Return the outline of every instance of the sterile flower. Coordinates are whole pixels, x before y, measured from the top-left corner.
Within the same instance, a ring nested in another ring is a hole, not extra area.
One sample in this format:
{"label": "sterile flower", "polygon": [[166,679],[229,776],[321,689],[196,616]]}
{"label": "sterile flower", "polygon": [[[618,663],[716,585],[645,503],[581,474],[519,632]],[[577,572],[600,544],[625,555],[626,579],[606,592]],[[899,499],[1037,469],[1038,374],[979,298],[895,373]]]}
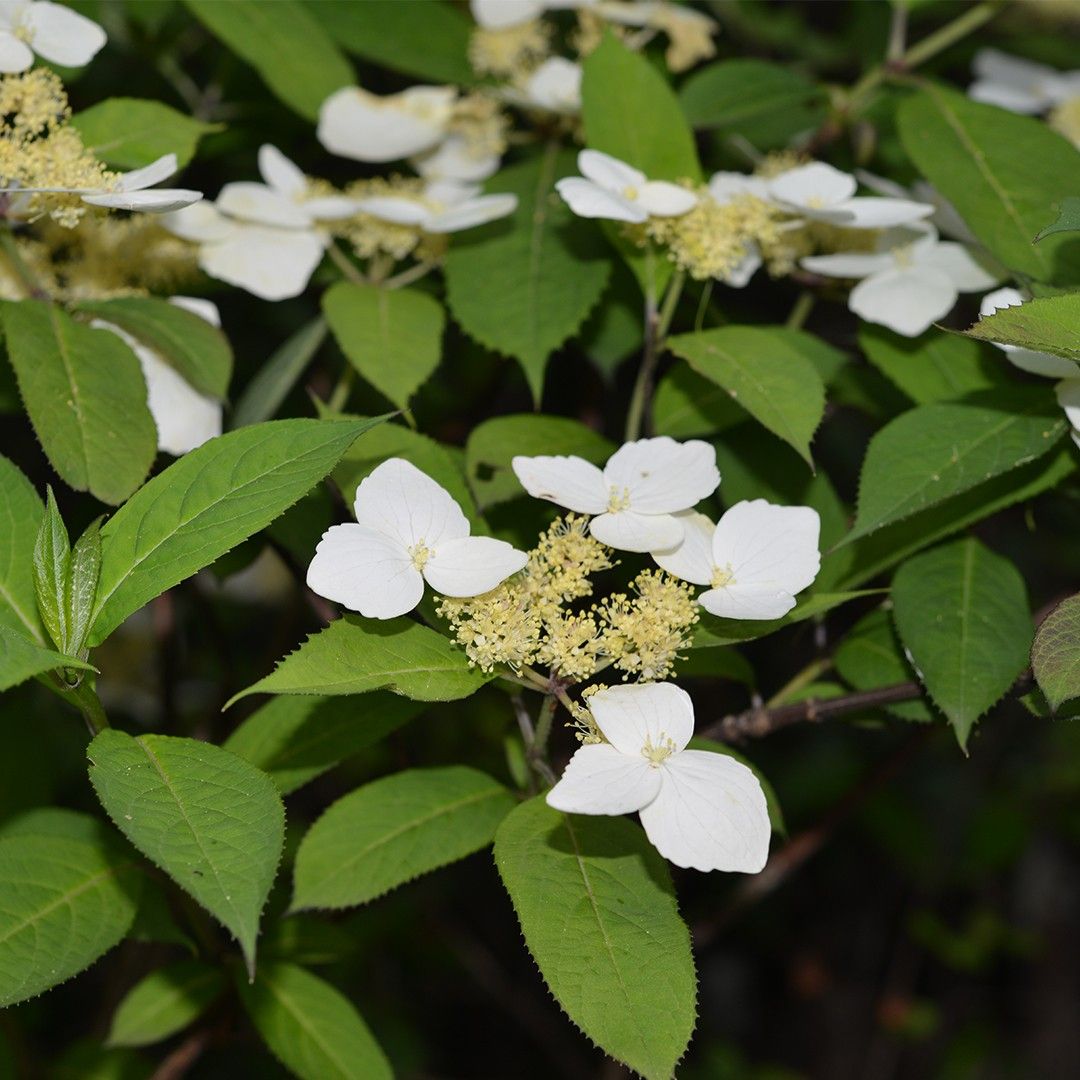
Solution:
{"label": "sterile flower", "polygon": [[474,18],[481,27],[488,30],[500,30],[520,25],[539,17],[549,10],[573,9],[591,6],[596,0],[470,0],[470,7]]}
{"label": "sterile flower", "polygon": [[[148,406],[157,429],[159,450],[178,457],[222,433],[222,405],[218,400],[201,393],[193,387],[156,351],[140,342],[120,327],[105,320],[96,319],[91,322],[91,327],[109,330],[125,341],[139,359],[148,393]],[[189,311],[215,326],[220,326],[220,316],[216,305],[205,299],[178,296],[170,298],[170,303]]]}
{"label": "sterile flower", "polygon": [[562,812],[614,816],[637,811],[648,838],[662,856],[677,866],[705,871],[759,873],[767,859],[771,830],[766,800],[759,780],[747,766],[723,753],[686,749],[694,730],[694,708],[688,693],[671,683],[618,685],[595,692],[587,700],[596,726],[607,741],[582,745],[571,759],[561,778],[545,798],[549,805]]}
{"label": "sterile flower", "polygon": [[830,277],[862,279],[849,296],[848,307],[866,321],[883,325],[904,336],[916,337],[951,310],[960,292],[980,291],[995,285],[997,278],[980,264],[962,244],[939,240],[936,229],[924,222],[888,230],[877,239],[874,252],[865,253],[840,253],[802,258],[801,265],[807,270]]}
{"label": "sterile flower", "polygon": [[48,62],[66,67],[80,67],[86,65],[107,42],[105,31],[96,23],[64,5],[46,0],[5,0],[0,6],[0,73],[22,72],[32,66],[35,53]]}
{"label": "sterile flower", "polygon": [[555,186],[561,196],[577,216],[642,223],[652,216],[678,216],[690,210],[698,202],[695,194],[677,185],[664,181],[650,181],[641,171],[605,153],[589,149],[579,152],[577,163],[583,177],[570,177],[559,180]]}
{"label": "sterile flower", "polygon": [[856,178],[822,162],[812,162],[779,174],[768,182],[768,189],[773,199],[790,212],[805,218],[851,228],[887,228],[910,223],[933,214],[935,207],[910,200],[875,196],[856,197],[857,183]]}
{"label": "sterile flower", "polygon": [[421,600],[425,581],[438,592],[451,597],[473,597],[487,592],[526,566],[526,554],[495,538],[470,536],[470,526],[458,503],[436,482],[404,459],[391,458],[377,466],[358,486],[354,506],[357,524],[334,525],[323,535],[306,575],[311,590],[367,617],[386,619],[409,613]]}
{"label": "sterile flower", "polygon": [[665,550],[678,546],[683,537],[683,522],[677,515],[712,494],[720,483],[713,446],[698,439],[682,443],[663,436],[626,443],[609,459],[603,470],[577,456],[514,456],[512,466],[523,487],[531,496],[548,500],[575,512],[594,515],[589,526],[592,536],[611,547],[634,552]]}
{"label": "sterile flower", "polygon": [[561,57],[551,57],[543,62],[525,78],[520,88],[510,88],[504,91],[506,101],[525,108],[534,108],[562,115],[575,115],[581,111],[581,93],[582,71],[581,65]]}
{"label": "sterile flower", "polygon": [[684,525],[684,539],[677,548],[652,553],[657,564],[668,573],[690,583],[709,587],[698,598],[700,605],[713,614],[727,618],[760,620],[780,618],[795,606],[795,595],[813,582],[820,568],[819,538],[820,524],[819,514],[810,507],[773,505],[762,499],[739,502],[726,511],[715,526],[707,516],[692,511],[680,515]]}
{"label": "sterile flower", "polygon": [[421,198],[386,195],[358,199],[355,204],[358,211],[385,221],[400,225],[415,227],[429,233],[442,234],[460,231],[502,218],[513,213],[517,206],[517,196],[507,193],[481,195],[479,186],[445,180],[428,183]]}
{"label": "sterile flower", "polygon": [[498,153],[477,153],[475,149],[463,135],[449,134],[434,150],[412,159],[411,163],[419,175],[429,180],[451,180],[459,182],[473,182],[486,180],[498,170],[501,158]]}
{"label": "sterile flower", "polygon": [[1080,71],[1063,72],[1043,64],[1010,55],[992,48],[983,48],[976,53],[973,65],[976,80],[968,87],[968,96],[975,100],[1022,114],[1039,114],[1080,94]]}
{"label": "sterile flower", "polygon": [[215,204],[203,203],[169,216],[163,224],[174,234],[199,245],[198,264],[208,275],[242,288],[263,299],[278,300],[300,295],[321,260],[330,238],[320,222],[350,217],[357,212],[357,202],[340,196],[307,197],[308,183],[301,170],[275,148],[267,144],[259,148],[259,169],[265,183],[243,182],[225,184]]}

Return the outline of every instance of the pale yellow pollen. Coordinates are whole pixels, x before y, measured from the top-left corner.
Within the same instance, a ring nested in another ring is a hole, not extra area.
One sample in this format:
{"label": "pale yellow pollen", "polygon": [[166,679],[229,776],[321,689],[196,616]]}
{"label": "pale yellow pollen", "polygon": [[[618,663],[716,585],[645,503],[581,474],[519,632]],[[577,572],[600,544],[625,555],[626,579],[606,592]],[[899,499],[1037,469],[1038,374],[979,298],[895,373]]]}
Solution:
{"label": "pale yellow pollen", "polygon": [[712,588],[721,588],[736,583],[731,565],[728,563],[723,568],[719,567],[715,567],[710,582]]}
{"label": "pale yellow pollen", "polygon": [[608,512],[614,513],[629,510],[631,503],[630,489],[626,487],[619,487],[612,485],[609,490]]}
{"label": "pale yellow pollen", "polygon": [[822,209],[826,204],[824,198],[819,195],[812,195],[806,199],[806,204],[809,208],[816,209]]}
{"label": "pale yellow pollen", "polygon": [[418,571],[422,571],[427,563],[434,553],[433,549],[429,549],[425,543],[425,541],[422,537],[419,541],[408,549],[408,553],[413,566]]}
{"label": "pale yellow pollen", "polygon": [[673,740],[661,731],[655,744],[653,743],[651,737],[647,738],[641,750],[642,755],[652,768],[656,768],[676,751],[675,745]]}
{"label": "pale yellow pollen", "polygon": [[898,267],[905,269],[911,268],[914,264],[914,244],[909,244],[896,247],[891,252],[893,258]]}
{"label": "pale yellow pollen", "polygon": [[639,189],[635,186],[630,185],[623,187],[622,196],[631,201],[636,201],[640,194]]}

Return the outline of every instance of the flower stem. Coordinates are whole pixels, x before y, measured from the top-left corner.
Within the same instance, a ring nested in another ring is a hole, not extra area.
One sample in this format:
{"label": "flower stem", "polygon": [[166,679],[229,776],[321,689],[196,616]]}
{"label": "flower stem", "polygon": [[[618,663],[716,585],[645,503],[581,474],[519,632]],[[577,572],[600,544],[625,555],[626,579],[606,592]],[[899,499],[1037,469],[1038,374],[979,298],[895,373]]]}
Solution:
{"label": "flower stem", "polygon": [[336,242],[331,241],[327,248],[327,253],[332,261],[337,267],[345,278],[356,284],[366,284],[367,280],[357,267],[339,247]]}
{"label": "flower stem", "polygon": [[644,340],[642,358],[628,409],[625,432],[625,441],[632,442],[651,429],[650,411],[656,372],[662,350],[663,340],[672,320],[685,279],[685,274],[681,270],[672,277],[663,301],[662,308],[658,309],[654,284],[654,265],[655,255],[651,246],[647,250],[649,286],[646,290],[644,316]]}
{"label": "flower stem", "polygon": [[428,261],[419,263],[395,275],[388,277],[382,284],[385,289],[396,289],[415,282],[421,279],[437,267],[435,262]]}
{"label": "flower stem", "polygon": [[816,300],[814,293],[808,290],[804,290],[800,294],[792,308],[785,323],[786,329],[802,329],[814,306]]}
{"label": "flower stem", "polygon": [[356,375],[355,369],[347,362],[341,375],[336,383],[326,404],[328,409],[335,413],[339,413],[345,406]]}
{"label": "flower stem", "polygon": [[95,690],[84,680],[78,686],[67,691],[67,696],[82,714],[91,735],[95,736],[111,726],[100,700]]}

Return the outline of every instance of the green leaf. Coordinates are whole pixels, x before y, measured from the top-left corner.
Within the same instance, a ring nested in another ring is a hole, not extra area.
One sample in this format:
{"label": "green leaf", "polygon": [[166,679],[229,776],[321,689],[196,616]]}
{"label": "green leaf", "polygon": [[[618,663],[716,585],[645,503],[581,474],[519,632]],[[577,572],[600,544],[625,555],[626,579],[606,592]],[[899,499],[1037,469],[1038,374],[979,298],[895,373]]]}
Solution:
{"label": "green leaf", "polygon": [[142,482],[155,459],[158,435],[147,405],[147,391],[138,359],[129,347],[113,333],[80,325],[58,307],[45,302],[29,300],[4,303],[3,312],[8,352],[31,423],[51,464],[71,488],[90,492],[104,502],[115,505],[127,498]]}
{"label": "green leaf", "polygon": [[272,419],[323,343],[328,329],[325,320],[320,316],[307,323],[292,335],[278,348],[246,386],[233,412],[231,426],[235,429]]}
{"label": "green leaf", "polygon": [[531,414],[518,414],[490,419],[474,428],[466,445],[466,471],[480,506],[485,509],[498,503],[523,496],[525,492],[511,468],[512,458],[517,455],[553,454],[579,456],[601,467],[617,448],[608,439],[577,421],[554,416]]}
{"label": "green leaf", "polygon": [[135,169],[149,164],[167,153],[174,153],[181,169],[193,158],[202,135],[224,131],[224,125],[204,122],[188,116],[158,101],[124,97],[111,97],[74,115],[70,123],[81,134],[85,146],[100,160],[117,169]]}
{"label": "green leaf", "polygon": [[255,68],[272,92],[282,101],[308,120],[317,120],[320,105],[335,91],[356,82],[352,67],[316,18],[298,0],[277,0],[271,5],[258,0],[229,0],[228,4],[214,0],[185,0],[187,7],[207,28],[241,58]]}
{"label": "green leaf", "polygon": [[100,519],[91,523],[77,542],[72,552],[66,597],[69,615],[69,637],[63,650],[79,656],[84,655],[84,645],[95,610],[96,591],[100,576],[101,558]]}
{"label": "green leaf", "polygon": [[124,996],[113,1015],[106,1045],[114,1047],[136,1047],[149,1045],[170,1037],[186,1027],[205,1011],[224,990],[225,980],[223,970],[196,960],[181,960],[154,971],[142,979]]}
{"label": "green leaf", "polygon": [[40,527],[33,553],[33,576],[39,616],[52,642],[61,652],[65,651],[69,637],[69,596],[71,568],[71,549],[67,530],[59,511],[51,487],[47,491],[47,499],[45,515]]}
{"label": "green leaf", "polygon": [[97,670],[83,661],[56,652],[37,643],[5,625],[0,624],[0,691],[9,689],[35,676],[49,671],[71,668],[87,671]]}
{"label": "green leaf", "polygon": [[376,692],[358,697],[329,698],[281,696],[274,698],[246,719],[222,745],[269,774],[283,795],[292,792],[347,758],[374,744],[419,714],[423,706],[393,694]]}
{"label": "green leaf", "polygon": [[358,694],[380,689],[389,689],[417,701],[448,701],[470,696],[490,678],[469,665],[466,654],[441,634],[409,619],[371,620],[347,614],[307,639],[300,648],[280,661],[274,672],[235,696],[226,706],[252,693],[332,695]]}
{"label": "green leaf", "polygon": [[655,434],[681,439],[715,434],[744,421],[746,414],[727,391],[684,364],[677,364],[659,381],[653,400],[653,426]]}
{"label": "green leaf", "polygon": [[1006,266],[1041,281],[1077,281],[1080,260],[1069,236],[1058,236],[1034,247],[1033,240],[1046,223],[1047,208],[1075,192],[1080,171],[1080,152],[1041,121],[970,100],[961,94],[930,83],[901,103],[896,117],[904,147],[919,170],[956,209],[977,238]]}
{"label": "green leaf", "polygon": [[193,387],[202,394],[222,400],[226,398],[232,371],[233,357],[228,340],[221,330],[193,312],[161,299],[145,297],[125,297],[116,299],[79,302],[77,310],[115,325],[152,350],[171,366]]}
{"label": "green leaf", "polygon": [[33,555],[44,512],[43,504],[33,487],[16,465],[0,454],[0,625],[16,629],[42,643],[45,639],[38,613],[33,571]]}
{"label": "green leaf", "polygon": [[732,59],[716,62],[691,74],[680,88],[679,99],[688,120],[695,128],[717,128],[726,136],[736,135],[744,137],[760,150],[786,146],[793,136],[817,128],[824,119],[828,102],[824,89],[815,85],[790,67],[755,59]]}
{"label": "green leaf", "polygon": [[1051,235],[1062,232],[1071,232],[1080,231],[1080,196],[1070,196],[1063,199],[1058,209],[1058,216],[1054,221],[1044,227],[1035,237],[1033,242],[1038,242]]}
{"label": "green leaf", "polygon": [[973,397],[964,402],[934,404],[917,407],[889,422],[870,442],[860,475],[857,513],[854,525],[844,544],[953,497],[998,475],[1028,463],[1050,450],[1065,433],[1066,423],[1047,388],[1015,386],[1006,395]]}
{"label": "green leaf", "polygon": [[903,337],[881,326],[863,323],[859,330],[859,344],[872,364],[916,404],[929,404],[958,398],[972,392],[988,389],[1003,383],[1005,369],[1001,355],[992,356],[984,346],[954,334],[944,333],[934,327],[916,338]]}
{"label": "green leaf", "polygon": [[115,846],[88,839],[81,840],[42,835],[16,835],[0,839],[0,1008],[35,996],[84,970],[123,938],[135,917],[141,876],[131,855]]}
{"label": "green leaf", "polygon": [[365,431],[385,418],[361,421],[333,422],[304,419],[280,420],[249,426],[209,441],[175,462],[143,487],[102,529],[103,555],[95,618],[88,644],[99,645],[125,618],[154,597],[198,571],[274,520],[326,475],[349,446]]}
{"label": "green leaf", "polygon": [[300,967],[288,963],[276,962],[262,965],[253,984],[238,979],[237,987],[246,1010],[266,1044],[280,1061],[301,1080],[393,1080],[391,1067],[367,1026],[348,1000],[330,984]]}
{"label": "green leaf", "polygon": [[548,356],[579,330],[604,291],[611,268],[595,229],[575,216],[552,189],[557,178],[576,172],[572,154],[548,152],[501,171],[487,186],[487,192],[511,192],[519,202],[513,216],[472,231],[451,247],[445,265],[448,306],[462,329],[487,349],[514,357],[520,362],[536,403],[541,399]]}
{"label": "green leaf", "polygon": [[439,365],[445,317],[441,303],[419,290],[385,288],[342,281],[333,286],[323,295],[323,312],[342,351],[360,374],[386,397],[401,408],[408,408],[410,399]]}
{"label": "green leaf", "polygon": [[88,748],[91,782],[106,812],[127,838],[239,939],[249,972],[253,972],[259,917],[275,874],[284,842],[284,810],[275,786],[265,774],[234,754],[213,745],[191,739],[157,735],[131,736],[110,728],[96,736]]}
{"label": "green leaf", "polygon": [[[967,332],[968,336],[982,340],[1013,345],[1037,351],[1050,353],[1080,362],[1080,293],[1070,293],[1057,296],[1032,300],[1023,304],[1001,309],[988,316],[983,317]],[[1076,373],[1080,377],[1080,366]]]}
{"label": "green leaf", "polygon": [[492,843],[497,828],[516,803],[509,791],[483,772],[462,766],[406,770],[365,785],[333,803],[305,835],[296,856],[292,911],[349,907],[366,903],[415,878],[478,851]]}
{"label": "green leaf", "polygon": [[921,682],[953,727],[961,748],[965,748],[974,722],[1003,696],[1026,665],[1034,632],[1024,581],[1013,565],[973,539],[962,539],[909,559],[896,573],[892,587],[895,622],[900,638]]}
{"label": "green leaf", "polygon": [[[421,79],[444,83],[471,84],[476,78],[468,59],[469,41],[474,26],[459,8],[443,0],[412,0],[406,5],[397,0],[366,0],[362,3],[342,3],[338,0],[308,0],[307,6],[332,37],[345,49],[374,63]],[[423,33],[416,32],[422,25]]]}
{"label": "green leaf", "polygon": [[1080,696],[1080,594],[1063,601],[1050,613],[1038,628],[1031,654],[1032,666],[1038,683],[1052,709],[1056,711],[1067,700]]}
{"label": "green leaf", "polygon": [[727,326],[722,328],[675,336],[667,342],[671,351],[686,360],[696,372],[723,389],[753,417],[795,449],[811,467],[810,442],[824,414],[825,388],[817,369],[807,353],[823,346],[806,333],[775,327]]}
{"label": "green leaf", "polygon": [[530,951],[552,993],[572,1021],[603,1050],[649,1080],[668,1080],[686,1048],[695,1022],[695,974],[688,930],[679,916],[667,866],[646,839],[641,827],[625,818],[570,816],[556,812],[540,796],[518,806],[500,825],[495,842],[495,862],[512,901]]}

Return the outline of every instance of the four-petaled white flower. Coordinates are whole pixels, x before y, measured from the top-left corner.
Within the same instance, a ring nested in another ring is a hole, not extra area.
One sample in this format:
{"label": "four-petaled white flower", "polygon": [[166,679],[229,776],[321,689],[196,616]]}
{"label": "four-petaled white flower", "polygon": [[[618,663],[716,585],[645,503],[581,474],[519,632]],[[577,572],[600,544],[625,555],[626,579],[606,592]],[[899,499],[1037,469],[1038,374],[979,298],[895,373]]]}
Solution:
{"label": "four-petaled white flower", "polygon": [[[1080,448],[1080,365],[1066,358],[1000,342],[994,342],[1015,366],[1032,374],[1060,380],[1055,387],[1057,398],[1072,428],[1071,437]],[[980,305],[980,315],[985,317],[1005,308],[1022,305],[1026,300],[1017,289],[1006,287],[984,296]]]}
{"label": "four-petaled white flower", "polygon": [[421,198],[397,196],[374,196],[357,200],[356,209],[387,222],[419,228],[428,233],[445,234],[464,230],[508,216],[516,210],[518,201],[516,195],[508,193],[482,195],[480,186],[445,180],[427,183]]}
{"label": "four-petaled white flower", "polygon": [[686,213],[697,204],[697,196],[672,182],[649,180],[641,171],[607,154],[593,150],[582,150],[576,160],[583,177],[564,177],[555,184],[557,191],[577,216],[639,223],[645,222],[650,216],[675,217]]}
{"label": "four-petaled white flower", "polygon": [[652,553],[657,564],[668,573],[690,583],[709,587],[698,599],[701,606],[714,615],[734,619],[763,620],[780,618],[795,606],[795,594],[811,585],[820,568],[819,538],[820,524],[819,514],[810,507],[773,505],[762,499],[739,502],[726,511],[715,526],[707,516],[692,511],[681,515],[684,526],[684,539],[677,548]]}
{"label": "four-petaled white flower", "polygon": [[812,162],[780,174],[769,181],[768,189],[774,201],[784,209],[801,217],[852,228],[887,228],[907,224],[929,216],[935,211],[933,206],[909,200],[876,196],[860,197],[855,195],[858,186],[855,178],[823,162]]}
{"label": "four-petaled white flower", "polygon": [[64,5],[46,0],[1,0],[0,5],[0,73],[14,73],[27,70],[33,63],[35,54],[51,63],[66,67],[80,67],[86,65],[107,42],[105,31],[96,23]]}
{"label": "four-petaled white flower", "polygon": [[470,535],[470,525],[458,503],[436,482],[403,458],[390,458],[376,467],[357,489],[354,506],[357,523],[332,526],[322,537],[307,573],[307,583],[313,591],[367,617],[388,619],[410,612],[422,599],[425,581],[438,592],[450,597],[473,597],[489,591],[525,566],[528,556],[502,540]]}
{"label": "four-petaled white flower", "polygon": [[684,525],[678,513],[692,507],[715,491],[720,481],[713,446],[697,439],[681,444],[665,436],[625,443],[608,461],[603,470],[578,456],[515,456],[511,462],[515,473],[529,495],[545,499],[577,513],[595,515],[589,525],[594,538],[614,548],[636,553],[673,549],[684,539]]}
{"label": "four-petaled white flower", "polygon": [[807,270],[830,277],[862,279],[849,295],[848,307],[866,321],[883,325],[904,336],[916,337],[951,310],[960,292],[981,291],[995,284],[998,278],[977,261],[961,243],[939,241],[936,229],[927,223],[921,222],[886,231],[877,239],[874,252],[830,254],[803,258],[800,264]]}
{"label": "four-petaled white flower", "polygon": [[300,295],[321,260],[330,238],[319,223],[355,215],[357,203],[341,196],[307,197],[308,183],[301,170],[272,145],[262,145],[257,159],[264,183],[242,182],[226,184],[215,203],[205,203],[169,216],[164,223],[175,234],[199,245],[199,265],[208,275],[240,287],[263,299],[278,300]]}
{"label": "four-petaled white flower", "polygon": [[1080,71],[1063,72],[1043,64],[1007,54],[993,48],[983,48],[976,53],[973,65],[976,80],[968,87],[968,96],[975,100],[1000,107],[1013,112],[1031,115],[1041,113],[1080,95]]}
{"label": "four-petaled white flower", "polygon": [[[222,405],[220,401],[201,393],[188,383],[178,371],[153,349],[138,341],[123,329],[105,320],[96,319],[91,322],[91,327],[108,330],[125,341],[139,359],[147,389],[147,403],[158,432],[158,449],[173,456],[181,456],[222,433]],[[220,316],[216,305],[206,299],[176,296],[168,301],[198,316],[216,327],[220,326]]]}
{"label": "four-petaled white flower", "polygon": [[759,872],[767,860],[771,829],[766,800],[760,782],[748,767],[724,753],[686,749],[694,730],[693,704],[686,692],[670,683],[619,685],[598,691],[587,699],[593,718],[607,742],[580,746],[546,800],[555,809],[570,813],[613,816],[637,811],[647,836],[660,854],[677,866],[705,871]]}

